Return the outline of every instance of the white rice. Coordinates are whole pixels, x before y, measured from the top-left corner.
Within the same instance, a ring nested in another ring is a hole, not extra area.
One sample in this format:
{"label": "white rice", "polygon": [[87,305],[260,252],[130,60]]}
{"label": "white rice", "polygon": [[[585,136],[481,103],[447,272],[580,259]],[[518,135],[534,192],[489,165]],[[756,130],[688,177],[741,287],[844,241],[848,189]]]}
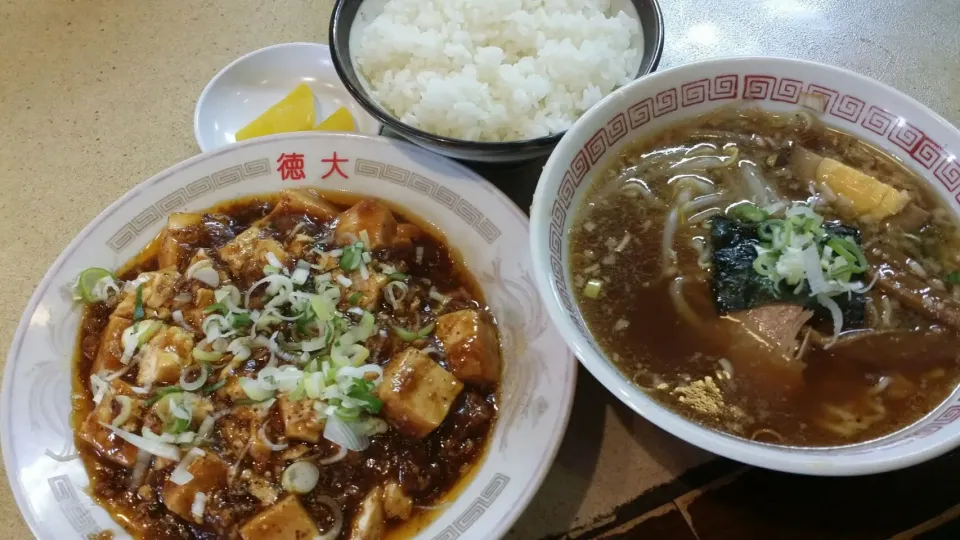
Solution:
{"label": "white rice", "polygon": [[453,138],[486,141],[525,140],[567,130],[583,112],[618,87],[634,79],[643,52],[632,45],[642,42],[639,21],[622,11],[611,9],[611,0],[388,0],[380,13],[354,36],[355,60],[373,98],[403,122],[429,132]]}

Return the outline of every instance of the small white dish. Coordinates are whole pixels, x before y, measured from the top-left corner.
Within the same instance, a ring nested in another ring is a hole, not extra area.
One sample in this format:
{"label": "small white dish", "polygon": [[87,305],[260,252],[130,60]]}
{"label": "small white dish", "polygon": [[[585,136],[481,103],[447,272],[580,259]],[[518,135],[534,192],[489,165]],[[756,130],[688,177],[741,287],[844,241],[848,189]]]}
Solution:
{"label": "small white dish", "polygon": [[198,99],[194,116],[194,133],[201,151],[206,152],[236,142],[235,133],[286,96],[301,82],[310,86],[317,102],[317,124],[341,107],[346,107],[355,119],[358,133],[378,135],[381,125],[354,100],[341,82],[333,66],[328,45],[313,43],[287,43],[266,47],[244,55],[223,68],[207,85]]}

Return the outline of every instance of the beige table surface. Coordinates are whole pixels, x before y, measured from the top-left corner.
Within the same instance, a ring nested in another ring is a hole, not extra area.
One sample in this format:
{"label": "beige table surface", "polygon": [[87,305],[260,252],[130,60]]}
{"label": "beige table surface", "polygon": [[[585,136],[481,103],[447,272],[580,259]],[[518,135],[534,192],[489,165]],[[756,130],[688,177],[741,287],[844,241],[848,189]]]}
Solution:
{"label": "beige table surface", "polygon": [[[72,237],[102,209],[140,181],[198,152],[191,127],[194,102],[208,80],[225,64],[244,53],[271,44],[294,41],[326,42],[331,0],[0,0],[0,278],[5,294],[0,306],[0,350],[6,352],[23,308],[46,269]],[[946,0],[900,3],[894,0],[857,0],[763,1],[757,10],[744,10],[741,0],[661,0],[666,13],[668,38],[663,66],[723,54],[781,54],[821,60],[853,68],[904,89],[956,123],[960,117],[953,95],[960,86],[956,25],[960,25],[960,2]],[[617,403],[583,371],[569,432],[547,481],[509,537],[523,539],[558,535],[593,536],[602,529],[640,520],[687,508],[675,478],[713,457],[665,434]],[[0,483],[0,538],[31,538],[4,478]],[[693,474],[701,481],[712,473],[700,466]],[[928,42],[914,38],[920,32],[939,39]]]}

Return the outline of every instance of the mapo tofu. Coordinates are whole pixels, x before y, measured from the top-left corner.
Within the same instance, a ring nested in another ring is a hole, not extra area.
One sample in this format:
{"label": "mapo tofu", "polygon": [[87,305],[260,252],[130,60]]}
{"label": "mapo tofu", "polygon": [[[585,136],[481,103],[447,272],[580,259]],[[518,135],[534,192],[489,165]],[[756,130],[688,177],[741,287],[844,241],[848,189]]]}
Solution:
{"label": "mapo tofu", "polygon": [[98,268],[85,270],[75,284],[76,297],[87,303],[75,366],[75,389],[84,398],[73,414],[77,445],[92,480],[91,492],[138,539],[202,538],[288,540],[317,537],[363,539],[387,538],[404,522],[443,497],[482,454],[496,418],[501,365],[498,331],[475,282],[437,235],[375,199],[333,202],[313,190],[291,190],[224,203],[205,212],[172,214],[157,240],[117,273]]}

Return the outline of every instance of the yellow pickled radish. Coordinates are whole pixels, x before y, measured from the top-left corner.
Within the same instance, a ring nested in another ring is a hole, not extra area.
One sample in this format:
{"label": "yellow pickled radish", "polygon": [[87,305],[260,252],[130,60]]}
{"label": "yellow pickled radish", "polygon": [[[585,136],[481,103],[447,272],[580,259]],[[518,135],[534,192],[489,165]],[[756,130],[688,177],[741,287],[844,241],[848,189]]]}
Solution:
{"label": "yellow pickled radish", "polygon": [[348,109],[344,107],[340,107],[328,117],[314,128],[316,131],[337,131],[352,132],[356,130],[355,121]]}
{"label": "yellow pickled radish", "polygon": [[240,141],[271,134],[311,130],[315,124],[316,118],[315,98],[306,84],[301,83],[293,91],[254,120],[236,133],[236,140]]}

